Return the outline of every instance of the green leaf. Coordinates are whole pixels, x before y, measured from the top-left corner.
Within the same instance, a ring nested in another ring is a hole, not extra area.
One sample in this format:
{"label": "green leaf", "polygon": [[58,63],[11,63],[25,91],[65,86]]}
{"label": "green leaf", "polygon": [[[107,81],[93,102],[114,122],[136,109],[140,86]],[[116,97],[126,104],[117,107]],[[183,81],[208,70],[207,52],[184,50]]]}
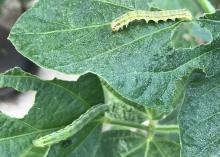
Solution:
{"label": "green leaf", "polygon": [[112,33],[110,26],[111,21],[127,11],[138,9],[148,9],[147,0],[130,1],[125,4],[124,1],[114,0],[73,0],[67,0],[63,1],[57,0],[42,0],[30,10],[23,15],[18,21],[11,32],[10,39],[21,54],[38,64],[44,67],[57,70],[68,74],[83,73],[89,71],[98,75],[104,79],[113,89],[127,99],[141,105],[152,108],[161,112],[170,112],[180,100],[178,92],[182,87],[176,85],[183,83],[182,78],[188,76],[193,70],[198,68],[206,70],[208,75],[213,73],[219,69],[219,57],[218,50],[220,45],[219,38],[220,27],[219,26],[219,12],[202,19],[195,21],[210,31],[213,37],[212,43],[208,45],[199,47],[195,49],[184,49],[176,50],[172,48],[170,37],[173,32],[180,22],[160,22],[159,24],[151,23],[138,23],[131,25],[125,30],[114,33]]}
{"label": "green leaf", "polygon": [[103,115],[109,108],[109,105],[101,104],[93,106],[84,113],[77,119],[72,122],[72,123],[68,125],[64,128],[50,134],[43,137],[37,139],[33,141],[33,144],[38,147],[43,147],[52,145],[58,143],[67,139],[71,137],[80,131],[86,126],[88,125],[96,119]]}
{"label": "green leaf", "polygon": [[24,92],[32,90],[37,91],[34,105],[27,115],[22,119],[11,118],[1,113],[0,116],[0,122],[1,126],[0,133],[0,151],[2,157],[17,157],[22,155],[25,157],[29,157],[36,153],[41,157],[39,153],[44,154],[43,156],[49,151],[45,149],[39,149],[33,147],[32,142],[33,140],[58,129],[60,129],[69,124],[83,113],[90,107],[99,103],[103,103],[104,99],[101,85],[99,80],[96,75],[91,74],[87,74],[79,78],[78,82],[70,82],[58,80],[45,81],[41,80],[35,76],[24,72],[19,69],[14,69],[0,75],[0,87],[11,87],[16,89],[19,91]]}
{"label": "green leaf", "polygon": [[47,156],[50,149],[49,147],[42,148],[38,148],[32,145],[30,145],[29,148],[24,151],[25,152],[20,155],[22,157],[45,157]]}
{"label": "green leaf", "polygon": [[[167,0],[152,0],[150,4],[151,8],[152,7],[168,10],[177,9],[181,9],[185,8],[190,10],[193,14],[195,16],[201,15],[203,13],[210,13],[211,10],[211,13],[215,12],[215,10],[214,8],[208,0],[193,0],[195,1],[189,0],[171,0],[173,1]],[[210,7],[210,12],[209,10]]]}
{"label": "green leaf", "polygon": [[110,131],[103,133],[102,138],[101,144],[96,156],[97,157],[167,157],[178,157],[180,153],[179,154],[180,150],[179,139],[177,134],[157,134],[153,139],[149,141],[147,140],[147,136],[142,133],[138,132],[133,132],[126,130],[118,130],[116,131]]}
{"label": "green leaf", "polygon": [[48,155],[48,157],[88,157],[86,156],[92,157],[96,157],[95,155],[97,150],[100,143],[101,133],[101,128],[100,124],[91,124],[85,127],[85,128],[70,139],[58,144],[52,146],[50,151]]}
{"label": "green leaf", "polygon": [[132,102],[128,101],[122,97],[110,87],[107,83],[102,80],[102,85],[104,93],[105,101],[106,104],[109,104],[109,109],[106,113],[105,111],[105,117],[110,120],[116,119],[121,121],[125,121],[130,122],[128,121],[134,122],[141,123],[149,119],[149,116],[146,111],[143,107],[136,104]]}
{"label": "green leaf", "polygon": [[188,156],[198,157],[219,156],[220,154],[219,149],[220,151],[220,113],[220,74],[213,75],[212,77],[205,78],[205,73],[198,72],[193,74],[189,81],[188,89],[186,93],[185,100],[183,104],[179,115],[179,119],[181,134],[182,152],[181,150],[182,157],[190,157]]}

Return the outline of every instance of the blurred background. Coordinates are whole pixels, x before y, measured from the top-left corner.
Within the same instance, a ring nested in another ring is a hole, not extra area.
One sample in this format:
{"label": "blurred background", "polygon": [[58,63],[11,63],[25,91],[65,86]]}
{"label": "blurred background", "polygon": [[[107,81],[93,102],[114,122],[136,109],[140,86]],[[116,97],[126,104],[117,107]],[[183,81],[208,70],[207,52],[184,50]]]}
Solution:
{"label": "blurred background", "polygon": [[[49,80],[55,78],[55,77],[64,80],[76,80],[77,76],[64,75],[58,72],[48,70],[40,68],[36,65],[30,61],[19,54],[7,38],[12,27],[21,14],[25,12],[29,8],[37,2],[33,0],[0,0],[0,74],[14,67],[20,67],[24,70],[31,73],[39,76],[40,78]],[[20,93],[10,88],[0,88],[0,111],[10,116],[18,118],[22,118],[28,111],[34,103],[35,94],[34,90],[26,93]],[[209,36],[205,37],[199,37],[199,32],[204,30],[199,30],[200,28],[196,26],[191,26],[195,31],[189,32],[189,30],[175,36],[179,38],[179,36],[185,40],[190,40],[191,43],[190,46],[197,45],[203,43],[207,43],[209,40]],[[189,3],[195,3],[200,0],[191,0],[187,2],[189,0],[172,0],[173,4],[181,4],[183,3],[174,3],[174,1],[184,1],[189,5],[182,6],[192,11],[192,12],[196,17],[206,12],[197,6],[196,9],[191,7],[194,6]],[[171,9],[166,7],[168,2],[165,0],[160,4],[160,0],[152,0],[152,6],[163,9]],[[220,0],[209,0],[215,8],[220,8]],[[173,9],[177,9],[181,7],[181,5],[176,5],[178,6],[173,5]],[[183,47],[183,45],[179,45],[184,42],[179,42],[176,47]],[[186,29],[187,30],[189,26],[187,26]]]}

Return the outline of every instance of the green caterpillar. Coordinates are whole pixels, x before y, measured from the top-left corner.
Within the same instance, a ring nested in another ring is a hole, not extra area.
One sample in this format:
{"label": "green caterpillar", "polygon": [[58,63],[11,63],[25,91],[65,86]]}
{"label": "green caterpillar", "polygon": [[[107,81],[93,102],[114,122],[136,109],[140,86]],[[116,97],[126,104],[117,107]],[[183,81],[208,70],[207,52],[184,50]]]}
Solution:
{"label": "green caterpillar", "polygon": [[151,20],[157,23],[159,21],[166,21],[169,19],[173,20],[177,19],[186,20],[192,20],[192,15],[188,10],[184,9],[178,9],[180,10],[175,10],[157,11],[147,11],[141,10],[131,11],[126,13],[112,21],[111,26],[113,32],[117,31],[121,29],[125,26],[127,27],[129,23],[135,20],[145,20],[147,24]]}
{"label": "green caterpillar", "polygon": [[98,105],[91,107],[88,111],[81,115],[78,119],[74,121],[69,125],[62,129],[45,136],[42,137],[33,141],[33,144],[38,147],[42,147],[49,146],[53,144],[59,143],[59,142],[67,139],[71,137],[79,131],[93,120],[98,116],[101,114],[103,114],[109,108],[108,105],[105,105],[101,104],[103,105]]}

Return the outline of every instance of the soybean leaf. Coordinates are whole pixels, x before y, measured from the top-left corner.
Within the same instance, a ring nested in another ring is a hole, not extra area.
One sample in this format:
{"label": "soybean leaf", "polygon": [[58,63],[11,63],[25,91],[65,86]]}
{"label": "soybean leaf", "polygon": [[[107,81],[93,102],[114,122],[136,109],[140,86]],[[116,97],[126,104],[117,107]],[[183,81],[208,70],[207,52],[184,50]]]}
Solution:
{"label": "soybean leaf", "polygon": [[213,41],[209,44],[200,46],[194,49],[180,49],[176,50],[172,46],[170,37],[173,32],[180,22],[160,22],[159,24],[151,23],[135,23],[127,29],[112,34],[110,26],[111,21],[127,11],[138,9],[148,9],[147,0],[130,1],[126,2],[117,0],[66,0],[62,1],[56,0],[40,0],[34,7],[23,15],[18,21],[11,32],[10,39],[21,54],[33,61],[39,65],[66,73],[84,73],[89,71],[98,75],[104,79],[116,92],[120,93],[123,97],[140,105],[152,108],[161,112],[170,112],[181,100],[179,91],[182,91],[182,86],[177,85],[183,83],[182,78],[189,76],[193,69],[203,69],[209,75],[214,73],[219,70],[219,34],[220,30],[219,23],[219,12],[196,21],[200,26],[208,29],[213,37]]}
{"label": "soybean leaf", "polygon": [[180,153],[180,148],[178,134],[156,134],[153,139],[149,141],[147,137],[147,136],[142,133],[138,132],[133,132],[126,130],[118,130],[116,131],[110,131],[103,133],[100,148],[98,149],[96,157],[150,157],[163,157],[167,156],[172,157],[178,157]]}
{"label": "soybean leaf", "polygon": [[122,97],[110,87],[107,83],[102,80],[102,85],[104,93],[105,101],[106,104],[109,104],[109,109],[106,113],[105,111],[105,117],[110,120],[113,119],[115,119],[125,121],[129,121],[139,123],[141,123],[145,121],[150,118],[152,118],[148,116],[150,116],[143,107],[136,104],[132,102],[128,101]]}
{"label": "soybean leaf", "polygon": [[220,74],[213,75],[212,77],[206,78],[204,73],[198,72],[193,74],[189,81],[188,89],[186,93],[185,100],[183,104],[179,115],[179,119],[181,134],[182,152],[181,150],[182,157],[186,157],[191,156],[195,157],[220,156],[220,138],[219,140],[220,134],[220,78]]}
{"label": "soybean leaf", "polygon": [[95,124],[90,124],[90,125],[86,127],[81,131],[71,138],[63,142],[52,146],[48,155],[48,157],[85,157],[87,156],[92,157],[96,157],[95,155],[97,150],[100,143],[101,133],[101,128],[100,124],[94,123]]}
{"label": "soybean leaf", "polygon": [[26,157],[35,156],[36,153],[40,157],[46,156],[50,148],[39,149],[32,146],[32,140],[33,140],[58,129],[60,129],[69,124],[83,113],[90,107],[99,103],[103,103],[103,94],[101,85],[99,80],[96,76],[92,74],[88,74],[81,76],[77,82],[70,82],[58,80],[44,81],[30,74],[26,73],[19,69],[14,69],[0,75],[0,87],[10,87],[14,88],[19,91],[24,92],[32,90],[37,91],[34,105],[27,115],[23,119],[19,119],[11,118],[1,113],[0,116],[0,122],[1,126],[0,133],[0,151],[2,157],[15,157],[22,156]]}

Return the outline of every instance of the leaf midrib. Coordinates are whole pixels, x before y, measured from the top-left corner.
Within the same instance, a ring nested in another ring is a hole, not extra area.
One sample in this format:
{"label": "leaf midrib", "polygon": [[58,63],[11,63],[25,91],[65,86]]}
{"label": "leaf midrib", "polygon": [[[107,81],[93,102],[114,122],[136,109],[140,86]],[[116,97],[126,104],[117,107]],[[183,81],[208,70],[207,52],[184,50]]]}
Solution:
{"label": "leaf midrib", "polygon": [[110,23],[103,23],[105,24],[95,25],[91,25],[83,27],[77,28],[66,29],[56,30],[45,32],[40,32],[42,33],[38,32],[34,33],[35,32],[29,32],[13,33],[12,31],[11,35],[45,35],[58,33],[69,32],[73,32],[81,30],[93,28],[93,29],[96,28],[102,27],[108,25],[110,25]]}

